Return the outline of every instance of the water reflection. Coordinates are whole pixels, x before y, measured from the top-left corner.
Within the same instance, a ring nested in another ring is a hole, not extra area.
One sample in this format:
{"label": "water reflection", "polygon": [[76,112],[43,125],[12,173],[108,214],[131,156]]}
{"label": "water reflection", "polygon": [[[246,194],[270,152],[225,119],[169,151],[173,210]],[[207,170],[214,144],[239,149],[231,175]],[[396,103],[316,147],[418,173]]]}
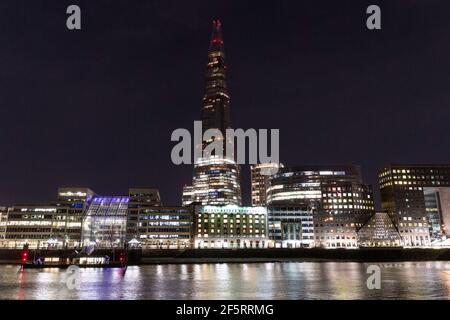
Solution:
{"label": "water reflection", "polygon": [[441,262],[379,263],[381,270],[381,290],[368,290],[366,284],[368,275],[366,271],[369,263],[342,263],[334,262],[328,263],[290,262],[286,263],[203,264],[132,266],[126,269],[81,269],[81,290],[69,290],[66,285],[66,271],[54,268],[21,270],[15,266],[0,266],[0,299],[125,299],[129,300],[140,299],[448,299],[450,290],[450,263]]}

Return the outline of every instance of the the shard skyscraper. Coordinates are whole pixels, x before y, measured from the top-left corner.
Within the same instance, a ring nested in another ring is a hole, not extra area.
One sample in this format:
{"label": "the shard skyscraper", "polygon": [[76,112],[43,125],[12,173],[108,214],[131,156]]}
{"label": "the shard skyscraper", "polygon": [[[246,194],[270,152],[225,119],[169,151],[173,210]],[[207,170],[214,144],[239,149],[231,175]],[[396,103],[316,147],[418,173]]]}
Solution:
{"label": "the shard skyscraper", "polygon": [[[241,205],[240,170],[234,159],[234,155],[225,153],[225,143],[223,146],[223,155],[214,154],[204,157],[199,158],[194,165],[194,173],[192,186],[185,186],[183,192],[183,204],[188,204],[192,202],[199,202],[205,205]],[[206,68],[205,85],[201,114],[203,132],[209,129],[217,129],[221,131],[224,138],[225,136],[225,130],[231,128],[230,105],[230,98],[227,87],[226,80],[226,74],[227,68],[225,62],[224,42],[222,35],[222,27],[219,19],[213,22],[213,29],[208,54],[208,59]],[[204,149],[212,140],[207,141],[203,141],[201,146],[195,146],[198,148]]]}

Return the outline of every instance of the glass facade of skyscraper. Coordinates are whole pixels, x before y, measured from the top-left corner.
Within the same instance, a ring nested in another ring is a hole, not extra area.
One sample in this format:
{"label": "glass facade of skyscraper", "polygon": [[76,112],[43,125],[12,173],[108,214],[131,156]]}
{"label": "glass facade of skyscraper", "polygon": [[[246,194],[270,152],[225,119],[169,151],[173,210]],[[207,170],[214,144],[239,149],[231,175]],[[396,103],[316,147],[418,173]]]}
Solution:
{"label": "glass facade of skyscraper", "polygon": [[[226,149],[223,145],[222,154],[216,154],[206,155],[195,162],[192,186],[185,187],[183,195],[183,204],[188,204],[194,202],[198,202],[204,205],[225,205],[230,204],[237,205],[241,205],[240,168],[236,163],[233,155],[226,154]],[[227,87],[226,80],[226,70],[224,46],[221,22],[216,19],[213,23],[213,28],[208,55],[208,60],[206,68],[205,89],[202,104],[201,116],[203,132],[209,129],[219,129],[224,138],[226,129],[231,128],[230,105],[230,98]],[[195,146],[202,150],[215,139],[203,140],[202,146]]]}

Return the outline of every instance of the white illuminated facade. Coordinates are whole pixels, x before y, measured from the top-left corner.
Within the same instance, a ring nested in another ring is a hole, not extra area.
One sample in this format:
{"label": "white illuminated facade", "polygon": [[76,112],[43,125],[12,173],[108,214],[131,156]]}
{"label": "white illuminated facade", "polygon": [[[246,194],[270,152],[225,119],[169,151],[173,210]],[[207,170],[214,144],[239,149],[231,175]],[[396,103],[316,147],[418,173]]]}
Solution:
{"label": "white illuminated facade", "polygon": [[278,171],[278,169],[283,167],[283,164],[273,163],[263,163],[261,164],[251,165],[251,194],[252,206],[267,206],[267,191],[269,187],[269,181],[270,177]]}
{"label": "white illuminated facade", "polygon": [[[28,205],[24,206],[18,205],[9,209],[7,218],[5,239],[3,243],[3,247],[14,248],[22,248],[26,243],[31,248],[40,248],[42,249],[54,247],[63,247],[65,243],[70,241],[70,233],[68,229],[81,229],[81,219],[76,218],[72,220],[67,211],[69,208],[56,205]],[[79,238],[76,242],[71,245],[79,245]]]}
{"label": "white illuminated facade", "polygon": [[227,158],[215,156],[209,158],[202,158],[197,161],[194,166],[194,170],[193,185],[185,187],[183,191],[183,205],[188,205],[194,202],[204,205],[241,205],[240,173],[239,166],[232,160]]}
{"label": "white illuminated facade", "polygon": [[268,248],[267,219],[267,209],[263,207],[244,207],[233,205],[227,205],[225,206],[201,206],[197,207],[194,219],[195,226],[194,229],[194,238],[195,248],[203,249],[204,248]]}
{"label": "white illuminated facade", "polygon": [[194,189],[192,185],[186,185],[183,187],[182,196],[182,204],[183,206],[187,206],[193,203],[195,198],[194,197]]}
{"label": "white illuminated facade", "polygon": [[81,231],[83,214],[88,203],[94,194],[93,191],[87,188],[59,188],[57,201],[45,204],[14,205],[8,209],[6,214],[4,213],[0,223],[5,225],[5,231],[4,238],[1,242],[0,247],[13,248],[22,248],[24,244],[28,244],[30,249],[50,249],[77,248],[81,247]]}
{"label": "white illuminated facade", "polygon": [[0,205],[0,248],[3,243],[6,235],[7,216],[8,207],[1,207]]}
{"label": "white illuminated facade", "polygon": [[132,238],[129,243],[144,249],[183,249],[192,247],[192,239],[194,210],[194,206],[181,207],[177,206],[167,207],[169,206],[155,206],[140,208],[137,217],[137,231],[129,234]]}

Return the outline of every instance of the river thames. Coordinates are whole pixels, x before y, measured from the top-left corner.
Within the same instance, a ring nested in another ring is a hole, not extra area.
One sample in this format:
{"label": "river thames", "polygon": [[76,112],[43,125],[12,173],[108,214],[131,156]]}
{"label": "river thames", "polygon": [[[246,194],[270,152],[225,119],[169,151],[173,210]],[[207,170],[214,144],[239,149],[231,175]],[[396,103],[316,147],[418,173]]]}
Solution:
{"label": "river thames", "polygon": [[69,289],[66,283],[68,275],[66,270],[57,268],[20,270],[20,266],[10,265],[0,265],[0,299],[43,299],[47,300],[64,299],[123,299],[127,300],[144,299],[330,299],[448,299],[450,292],[450,262],[419,262],[377,263],[381,271],[381,289],[369,290],[367,286],[367,267],[374,263],[332,262],[283,262],[285,263],[195,264],[130,266],[125,270],[117,268],[105,269],[81,269],[79,289]]}

